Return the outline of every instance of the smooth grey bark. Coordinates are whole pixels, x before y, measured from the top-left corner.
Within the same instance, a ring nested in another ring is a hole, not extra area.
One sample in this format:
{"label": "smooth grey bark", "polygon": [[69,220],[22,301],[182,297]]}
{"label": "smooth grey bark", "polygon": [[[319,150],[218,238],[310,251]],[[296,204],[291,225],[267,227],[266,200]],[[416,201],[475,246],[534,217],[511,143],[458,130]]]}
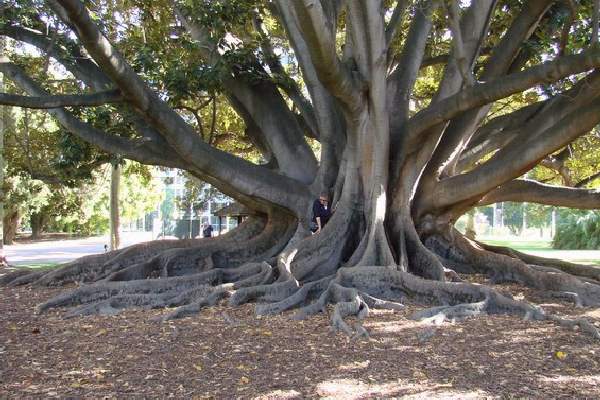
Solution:
{"label": "smooth grey bark", "polygon": [[96,106],[123,101],[119,91],[114,90],[91,94],[73,95],[51,95],[40,97],[14,95],[6,93],[0,93],[0,104],[5,105],[36,109],[45,109],[66,107],[73,106]]}
{"label": "smooth grey bark", "polygon": [[524,142],[519,143],[513,141],[499,151],[486,163],[464,174],[448,178],[440,183],[436,190],[434,202],[435,207],[443,207],[451,203],[456,203],[482,194],[524,173],[548,154],[558,150],[576,138],[589,131],[600,122],[600,101],[596,100],[580,109],[578,113],[564,118],[555,125],[538,133],[544,137],[544,142],[537,140],[535,136]]}
{"label": "smooth grey bark", "polygon": [[120,248],[120,209],[119,205],[120,195],[120,189],[121,167],[118,160],[111,164],[110,194],[110,200],[109,198],[110,208],[109,212],[110,216],[110,250],[113,251]]}
{"label": "smooth grey bark", "polygon": [[[246,82],[243,78],[226,78],[223,83],[230,97],[235,98],[234,105],[247,121],[250,117],[254,125],[260,129],[256,133],[263,133],[262,142],[268,145],[277,160],[278,169],[284,174],[309,185],[314,179],[317,167],[315,157],[304,139],[304,135],[298,122],[283,100],[275,85],[265,80],[257,83]],[[215,47],[214,39],[176,8],[179,19],[184,25],[198,45],[198,50],[206,62],[210,64],[215,64],[220,57]],[[298,102],[300,93],[289,87],[288,91]],[[262,66],[256,60],[255,65],[257,69],[261,70]],[[302,108],[307,115],[307,105],[302,103]]]}
{"label": "smooth grey bark", "polygon": [[518,179],[511,181],[490,192],[479,201],[478,205],[484,205],[506,201],[523,202],[531,202],[540,204],[551,205],[581,209],[596,209],[600,208],[600,191],[593,189],[574,188],[543,184],[535,181]]}

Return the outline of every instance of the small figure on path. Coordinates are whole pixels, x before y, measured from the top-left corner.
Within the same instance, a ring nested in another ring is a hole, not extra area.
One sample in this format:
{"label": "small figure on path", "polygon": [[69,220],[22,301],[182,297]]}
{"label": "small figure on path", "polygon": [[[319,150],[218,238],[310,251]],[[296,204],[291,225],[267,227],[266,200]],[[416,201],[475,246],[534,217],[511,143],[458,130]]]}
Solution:
{"label": "small figure on path", "polygon": [[331,209],[329,205],[329,195],[323,192],[319,197],[313,204],[313,214],[311,228],[312,233],[319,233],[323,227],[327,224],[331,216]]}
{"label": "small figure on path", "polygon": [[212,235],[213,229],[211,224],[203,224],[203,229],[202,233],[204,238],[212,237]]}

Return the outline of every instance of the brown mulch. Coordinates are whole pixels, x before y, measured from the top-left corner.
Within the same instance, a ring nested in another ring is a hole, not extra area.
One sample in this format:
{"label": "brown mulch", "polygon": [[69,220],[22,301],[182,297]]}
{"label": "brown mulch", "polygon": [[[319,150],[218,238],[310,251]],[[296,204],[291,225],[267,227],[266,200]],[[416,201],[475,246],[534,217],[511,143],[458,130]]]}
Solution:
{"label": "brown mulch", "polygon": [[[140,398],[293,399],[316,398],[347,399],[390,398],[428,399],[515,398],[600,398],[600,343],[580,333],[545,322],[532,322],[509,316],[480,317],[436,326],[417,323],[406,318],[421,307],[410,303],[403,312],[376,311],[364,322],[371,335],[370,339],[353,339],[332,332],[326,315],[315,316],[305,321],[290,320],[289,315],[255,318],[252,305],[233,308],[224,305],[205,310],[198,315],[169,323],[160,323],[150,320],[165,311],[130,310],[116,316],[63,319],[64,309],[41,315],[34,314],[34,306],[58,293],[62,289],[0,288],[0,398],[106,398],[135,399]],[[574,307],[517,285],[501,286],[516,295],[545,305],[546,310],[567,315],[584,315],[600,326],[600,310]]]}

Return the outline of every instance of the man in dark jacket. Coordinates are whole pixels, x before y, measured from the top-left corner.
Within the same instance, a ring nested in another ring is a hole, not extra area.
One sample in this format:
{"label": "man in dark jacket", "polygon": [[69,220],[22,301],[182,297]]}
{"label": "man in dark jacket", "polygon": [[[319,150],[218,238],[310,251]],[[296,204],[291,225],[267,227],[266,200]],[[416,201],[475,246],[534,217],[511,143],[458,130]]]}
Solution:
{"label": "man in dark jacket", "polygon": [[212,235],[213,229],[211,224],[207,224],[204,226],[203,233],[202,231],[204,239],[205,238],[212,237]]}
{"label": "man in dark jacket", "polygon": [[321,230],[327,223],[331,216],[331,209],[329,205],[329,196],[326,194],[321,194],[317,200],[313,204],[313,219],[312,217],[313,226],[311,230],[315,233],[319,233]]}

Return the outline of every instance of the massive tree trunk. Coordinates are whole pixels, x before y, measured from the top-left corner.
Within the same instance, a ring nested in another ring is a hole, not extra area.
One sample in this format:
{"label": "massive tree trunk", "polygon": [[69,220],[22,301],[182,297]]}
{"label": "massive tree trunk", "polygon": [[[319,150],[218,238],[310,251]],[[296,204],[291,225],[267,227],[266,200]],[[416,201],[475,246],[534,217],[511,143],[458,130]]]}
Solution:
{"label": "massive tree trunk", "polygon": [[[59,306],[75,306],[68,315],[114,313],[126,307],[178,307],[164,318],[185,316],[227,298],[232,305],[255,300],[257,314],[271,314],[298,307],[297,317],[304,317],[333,304],[332,325],[349,334],[365,334],[360,324],[352,327],[343,320],[349,315],[366,316],[370,307],[397,308],[405,296],[416,296],[442,306],[417,314],[415,318],[456,318],[483,313],[509,313],[571,325],[576,324],[599,339],[598,332],[585,320],[567,321],[548,315],[533,305],[508,298],[491,287],[459,282],[459,274],[486,274],[492,282],[516,282],[549,291],[567,293],[582,306],[600,305],[600,273],[594,269],[540,260],[486,246],[463,236],[452,227],[456,219],[474,206],[526,197],[526,201],[581,207],[599,207],[600,195],[591,190],[553,187],[517,178],[550,154],[590,131],[600,120],[600,74],[592,71],[600,65],[600,51],[594,47],[538,65],[526,45],[553,2],[534,0],[526,3],[486,59],[479,57],[496,11],[496,0],[475,1],[464,11],[452,0],[446,10],[453,41],[443,78],[429,104],[414,113],[410,102],[425,57],[436,1],[419,1],[414,8],[399,0],[387,25],[383,1],[278,0],[270,11],[283,27],[296,54],[311,101],[307,101],[299,88],[287,80],[280,92],[273,80],[248,81],[236,69],[224,78],[224,93],[246,124],[246,133],[270,162],[264,166],[253,164],[211,147],[147,85],[103,35],[79,0],[47,1],[54,12],[77,34],[78,42],[65,37],[74,46],[82,45],[95,62],[69,57],[66,49],[15,25],[4,26],[4,34],[43,48],[97,93],[77,96],[51,96],[17,65],[4,60],[0,69],[30,96],[5,96],[5,104],[46,107],[66,129],[103,149],[150,164],[182,168],[246,205],[255,215],[235,230],[218,238],[147,243],[77,260],[56,271],[5,276],[4,283],[58,285],[76,281],[91,283],[40,305],[40,311]],[[140,137],[134,140],[100,131],[61,106],[92,106],[109,101],[130,106]],[[580,80],[552,98],[494,119],[487,118],[494,102],[543,84],[575,76]],[[196,54],[210,65],[220,63],[219,38],[194,19],[194,13],[175,2],[177,16],[194,41]],[[312,236],[308,230],[312,200],[324,189],[331,193],[336,212],[320,233]],[[305,140],[302,126],[322,144],[318,165]],[[397,55],[391,49],[400,26],[410,17],[410,28]],[[270,58],[269,71],[285,73],[283,68]],[[300,112],[296,116],[284,101],[282,91]],[[273,55],[268,39],[262,42],[263,53]],[[344,38],[343,52],[336,47],[340,36]],[[267,74],[257,59],[253,67]],[[344,35],[338,36],[342,20]],[[255,20],[256,30],[265,29]]]}

